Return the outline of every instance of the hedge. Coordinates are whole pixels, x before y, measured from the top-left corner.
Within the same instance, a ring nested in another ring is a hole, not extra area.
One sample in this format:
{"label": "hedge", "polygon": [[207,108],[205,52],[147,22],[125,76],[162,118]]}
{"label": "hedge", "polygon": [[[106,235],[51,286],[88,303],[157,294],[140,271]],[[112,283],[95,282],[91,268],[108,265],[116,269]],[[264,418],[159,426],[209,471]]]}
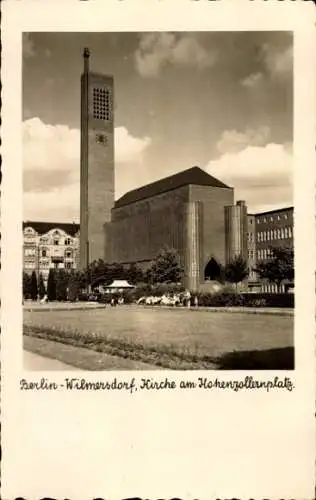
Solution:
{"label": "hedge", "polygon": [[[194,298],[198,297],[198,306],[203,307],[254,307],[258,308],[262,307],[269,308],[294,308],[294,294],[288,293],[241,293],[225,291],[220,291],[216,293],[204,292],[191,292],[191,304],[194,305]],[[166,293],[180,293],[184,291],[183,287],[179,285],[159,285],[155,286],[143,285],[131,290],[126,290],[121,293],[105,294],[99,296],[98,301],[105,304],[110,303],[112,297],[118,298],[122,296],[125,304],[135,303],[141,296],[161,296]],[[88,300],[88,297],[81,295],[80,300]]]}
{"label": "hedge", "polygon": [[213,294],[209,293],[198,293],[193,295],[193,302],[196,295],[198,297],[198,306],[213,307],[257,307],[286,308],[294,308],[294,294],[282,293],[275,294],[271,293],[219,293],[221,292]]}

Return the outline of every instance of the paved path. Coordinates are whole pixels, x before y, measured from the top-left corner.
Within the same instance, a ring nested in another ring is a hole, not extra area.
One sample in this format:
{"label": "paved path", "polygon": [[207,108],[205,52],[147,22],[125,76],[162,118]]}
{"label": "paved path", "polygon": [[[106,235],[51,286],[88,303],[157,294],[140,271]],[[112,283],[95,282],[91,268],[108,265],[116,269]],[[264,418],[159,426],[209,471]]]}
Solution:
{"label": "paved path", "polygon": [[37,354],[31,353],[27,351],[24,351],[24,369],[29,370],[36,371],[34,370],[43,371],[67,371],[78,370],[78,368],[68,365],[57,360],[48,358]]}

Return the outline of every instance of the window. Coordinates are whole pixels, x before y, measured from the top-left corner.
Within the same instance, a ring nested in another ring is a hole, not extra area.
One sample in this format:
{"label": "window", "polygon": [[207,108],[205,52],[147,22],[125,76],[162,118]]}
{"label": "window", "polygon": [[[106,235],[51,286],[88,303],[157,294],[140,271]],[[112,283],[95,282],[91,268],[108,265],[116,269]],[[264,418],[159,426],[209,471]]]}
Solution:
{"label": "window", "polygon": [[280,239],[280,229],[277,229],[277,239]]}
{"label": "window", "polygon": [[34,256],[35,254],[35,249],[26,248],[24,252],[24,255],[27,256]]}
{"label": "window", "polygon": [[24,269],[33,269],[34,267],[34,263],[25,263],[24,267],[26,268]]}
{"label": "window", "polygon": [[277,232],[276,228],[273,232],[274,236],[274,239],[277,239]]}
{"label": "window", "polygon": [[292,232],[292,228],[290,226],[288,229],[289,234],[289,238],[292,238],[293,234]]}
{"label": "window", "polygon": [[72,263],[70,262],[66,262],[65,265],[66,270],[67,269],[71,269],[72,267]]}
{"label": "window", "polygon": [[47,257],[47,251],[48,250],[44,249],[42,251],[42,257]]}
{"label": "window", "polygon": [[287,221],[288,217],[288,214],[284,214],[284,217]]}
{"label": "window", "polygon": [[67,249],[65,252],[65,257],[67,258],[71,258],[73,257],[73,253],[71,249]]}
{"label": "window", "polygon": [[285,234],[285,238],[288,238],[288,230],[287,226],[284,230]]}
{"label": "window", "polygon": [[280,216],[278,214],[277,219],[278,220],[280,220]]}
{"label": "window", "polygon": [[73,243],[71,238],[66,238],[65,241],[65,245],[72,245],[72,243]]}
{"label": "window", "polygon": [[264,217],[263,220],[264,223],[268,222],[267,221],[266,217]]}
{"label": "window", "polygon": [[267,241],[271,240],[270,239],[270,232],[268,229],[267,234]]}
{"label": "window", "polygon": [[106,88],[93,88],[93,118],[100,120],[109,121],[111,118],[111,93],[110,89]]}
{"label": "window", "polygon": [[270,222],[273,222],[274,218],[273,220],[273,216],[270,217]]}
{"label": "window", "polygon": [[54,245],[59,245],[59,240],[55,239],[54,241]]}
{"label": "window", "polygon": [[281,228],[281,239],[284,239],[284,228]]}

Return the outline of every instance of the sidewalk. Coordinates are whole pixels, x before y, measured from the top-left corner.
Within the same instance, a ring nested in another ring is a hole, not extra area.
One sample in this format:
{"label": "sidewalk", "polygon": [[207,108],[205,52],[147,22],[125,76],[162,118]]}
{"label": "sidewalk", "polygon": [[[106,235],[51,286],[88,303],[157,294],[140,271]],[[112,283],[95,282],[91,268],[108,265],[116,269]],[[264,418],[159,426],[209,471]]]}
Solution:
{"label": "sidewalk", "polygon": [[78,370],[78,368],[61,362],[55,359],[52,359],[29,352],[24,350],[23,355],[23,366],[25,370],[38,371],[69,371]]}
{"label": "sidewalk", "polygon": [[24,369],[30,370],[57,371],[67,371],[78,370],[91,371],[118,370],[155,370],[160,369],[158,366],[140,361],[108,354],[90,349],[70,345],[55,341],[33,337],[25,335],[23,340],[24,348]]}

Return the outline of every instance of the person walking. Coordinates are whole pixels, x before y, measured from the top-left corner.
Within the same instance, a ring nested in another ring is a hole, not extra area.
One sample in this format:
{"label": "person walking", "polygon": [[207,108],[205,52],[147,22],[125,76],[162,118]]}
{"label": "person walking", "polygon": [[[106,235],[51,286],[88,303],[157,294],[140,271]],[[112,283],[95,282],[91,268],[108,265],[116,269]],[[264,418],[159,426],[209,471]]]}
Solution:
{"label": "person walking", "polygon": [[188,308],[192,307],[191,306],[191,294],[189,290],[186,290],[185,295],[185,303]]}

